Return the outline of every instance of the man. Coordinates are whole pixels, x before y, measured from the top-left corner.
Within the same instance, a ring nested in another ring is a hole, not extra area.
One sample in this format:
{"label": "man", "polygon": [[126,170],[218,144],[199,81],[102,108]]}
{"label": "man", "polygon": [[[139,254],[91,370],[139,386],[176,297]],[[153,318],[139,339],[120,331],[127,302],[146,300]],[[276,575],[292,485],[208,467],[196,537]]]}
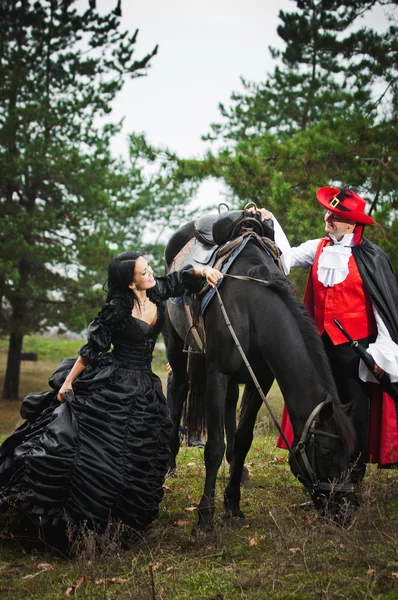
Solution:
{"label": "man", "polygon": [[[364,364],[346,338],[334,323],[334,318],[338,319],[349,334],[368,350],[376,362],[376,372],[380,374],[380,369],[387,373],[392,383],[398,385],[398,287],[390,262],[382,250],[363,236],[364,226],[374,224],[374,219],[365,213],[366,202],[355,192],[346,188],[322,187],[316,192],[317,201],[327,210],[324,218],[327,237],[320,239],[310,240],[292,249],[275,219],[275,239],[281,250],[285,271],[289,273],[290,267],[309,267],[310,271],[305,292],[304,303],[313,317],[329,358],[342,403],[352,403],[350,413],[357,431],[356,472],[359,480],[364,476],[367,462],[375,462],[384,467],[391,466],[398,462],[398,409],[393,399],[381,390],[377,380]],[[262,218],[269,218],[270,213],[260,208]]]}

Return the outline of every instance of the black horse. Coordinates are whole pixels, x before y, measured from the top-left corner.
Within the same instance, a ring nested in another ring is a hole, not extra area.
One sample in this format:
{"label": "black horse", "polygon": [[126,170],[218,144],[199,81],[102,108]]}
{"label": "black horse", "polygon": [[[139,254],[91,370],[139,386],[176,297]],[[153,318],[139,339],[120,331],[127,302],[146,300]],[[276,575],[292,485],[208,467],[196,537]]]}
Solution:
{"label": "black horse", "polygon": [[[328,501],[335,509],[346,503],[353,491],[353,485],[340,481],[349,479],[350,458],[354,450],[355,438],[354,429],[339,400],[334,380],[320,338],[286,279],[280,272],[273,259],[253,239],[248,242],[231,267],[228,275],[245,275],[268,282],[264,284],[251,280],[243,281],[227,277],[222,280],[219,291],[228,316],[248,360],[265,395],[276,377],[288,410],[294,433],[293,447],[295,451],[288,456],[291,470],[308,489],[317,508],[323,512]],[[212,526],[216,477],[225,451],[224,430],[226,424],[228,448],[227,458],[232,459],[229,481],[225,491],[225,512],[232,517],[243,517],[240,507],[240,482],[245,459],[252,443],[255,420],[262,403],[261,398],[227,326],[218,299],[214,297],[205,312],[206,354],[205,404],[207,419],[207,439],[205,450],[206,481],[203,495],[198,508],[199,528],[204,529]],[[173,452],[178,453],[178,425],[187,392],[186,356],[182,351],[187,325],[183,309],[169,302],[168,306],[169,328],[168,358],[175,374],[172,389],[175,426]],[[238,383],[245,384],[239,423],[232,446]]]}

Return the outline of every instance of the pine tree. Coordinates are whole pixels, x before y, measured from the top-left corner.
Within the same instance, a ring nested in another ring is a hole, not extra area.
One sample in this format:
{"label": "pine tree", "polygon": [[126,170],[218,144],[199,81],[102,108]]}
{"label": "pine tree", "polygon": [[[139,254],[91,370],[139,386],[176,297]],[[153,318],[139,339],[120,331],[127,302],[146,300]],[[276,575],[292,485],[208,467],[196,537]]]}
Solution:
{"label": "pine tree", "polygon": [[96,11],[95,0],[88,0],[87,9],[81,12],[76,8],[76,0],[0,0],[0,236],[2,249],[0,265],[1,320],[0,325],[2,332],[9,335],[9,348],[4,393],[5,399],[17,399],[18,393],[21,349],[24,335],[39,329],[42,324],[66,323],[80,330],[86,325],[85,305],[94,303],[95,290],[89,295],[86,291],[102,274],[112,247],[117,249],[127,241],[140,238],[142,222],[133,218],[143,206],[147,195],[141,172],[136,168],[127,169],[112,157],[109,148],[110,140],[120,129],[122,123],[99,125],[100,119],[110,114],[112,101],[126,79],[144,75],[157,48],[135,61],[134,53],[138,30],[132,35],[120,29],[121,1],[107,14],[102,16]]}
{"label": "pine tree", "polygon": [[212,126],[213,133],[206,138],[224,142],[222,150],[208,153],[204,161],[181,161],[181,170],[186,177],[197,181],[209,176],[223,178],[232,191],[232,202],[241,206],[251,201],[272,210],[281,221],[291,242],[295,244],[324,234],[315,198],[316,189],[324,185],[352,185],[369,203],[371,212],[381,226],[366,232],[388,251],[398,269],[398,259],[394,244],[397,238],[398,172],[397,118],[398,68],[398,35],[393,15],[382,34],[361,25],[361,17],[374,7],[396,8],[397,2],[386,0],[296,0],[296,12],[281,12],[278,33],[285,43],[283,51],[271,50],[277,66],[264,83],[246,84],[244,93],[232,95],[232,107],[221,106],[222,122]]}
{"label": "pine tree", "polygon": [[[272,56],[277,62],[274,72],[262,83],[249,82],[242,78],[245,93],[233,93],[231,107],[219,106],[224,122],[212,125],[212,133],[204,139],[213,139],[221,136],[226,139],[240,140],[270,132],[283,136],[302,130],[330,114],[335,118],[358,112],[365,114],[372,111],[383,100],[386,90],[397,81],[397,28],[393,22],[383,34],[364,28],[353,30],[353,24],[357,28],[363,15],[376,6],[394,7],[398,4],[395,0],[296,0],[297,12],[279,12],[281,23],[276,31],[286,45],[284,50],[269,48]],[[378,83],[381,89],[375,100],[373,86]]]}

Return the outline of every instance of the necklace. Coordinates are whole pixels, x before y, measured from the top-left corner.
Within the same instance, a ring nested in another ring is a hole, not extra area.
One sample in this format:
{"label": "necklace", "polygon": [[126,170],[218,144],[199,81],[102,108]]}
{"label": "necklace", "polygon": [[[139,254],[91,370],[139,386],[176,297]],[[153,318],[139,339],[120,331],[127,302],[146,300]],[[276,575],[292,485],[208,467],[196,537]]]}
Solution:
{"label": "necklace", "polygon": [[146,297],[143,303],[142,303],[138,301],[139,306],[143,313],[146,309],[145,306],[148,298]]}

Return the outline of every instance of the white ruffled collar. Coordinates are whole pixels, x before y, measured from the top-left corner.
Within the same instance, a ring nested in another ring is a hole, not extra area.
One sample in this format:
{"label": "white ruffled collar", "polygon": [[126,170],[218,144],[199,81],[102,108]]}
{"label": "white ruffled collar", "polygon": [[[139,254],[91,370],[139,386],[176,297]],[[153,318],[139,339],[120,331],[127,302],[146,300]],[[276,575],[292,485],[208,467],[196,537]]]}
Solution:
{"label": "white ruffled collar", "polygon": [[354,236],[354,233],[348,233],[350,234],[345,234],[341,240],[337,240],[333,234],[329,234],[329,236],[332,242],[333,246],[348,246],[352,247],[354,244],[353,240]]}
{"label": "white ruffled collar", "polygon": [[348,263],[352,253],[351,249],[353,245],[353,241],[354,233],[349,234],[345,234],[342,239],[338,241],[333,234],[330,234],[331,244],[324,247],[319,258],[317,274],[319,281],[326,287],[331,287],[344,281],[348,275],[349,271]]}

